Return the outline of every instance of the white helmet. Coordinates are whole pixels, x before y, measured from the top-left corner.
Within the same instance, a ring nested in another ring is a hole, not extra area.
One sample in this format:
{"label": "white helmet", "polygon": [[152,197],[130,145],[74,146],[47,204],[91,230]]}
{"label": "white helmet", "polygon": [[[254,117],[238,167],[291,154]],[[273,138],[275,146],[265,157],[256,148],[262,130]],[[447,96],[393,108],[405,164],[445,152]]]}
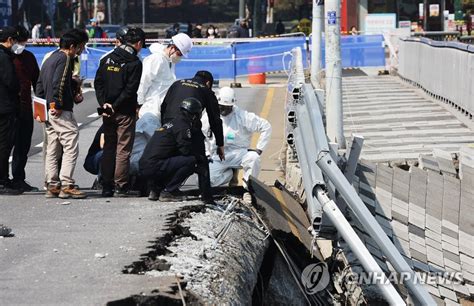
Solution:
{"label": "white helmet", "polygon": [[172,44],[174,44],[179,50],[183,55],[186,59],[188,54],[192,48],[193,44],[191,39],[187,34],[183,33],[179,33],[172,37]]}
{"label": "white helmet", "polygon": [[219,92],[218,103],[218,104],[226,106],[231,106],[235,105],[235,101],[236,101],[235,97],[235,93],[233,89],[229,87],[225,86],[227,87],[222,87]]}

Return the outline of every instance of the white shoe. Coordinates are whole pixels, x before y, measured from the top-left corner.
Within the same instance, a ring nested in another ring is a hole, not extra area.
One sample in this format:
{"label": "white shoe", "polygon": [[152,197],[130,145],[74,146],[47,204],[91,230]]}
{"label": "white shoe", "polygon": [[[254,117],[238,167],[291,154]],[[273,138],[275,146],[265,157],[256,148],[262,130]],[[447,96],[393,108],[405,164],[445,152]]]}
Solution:
{"label": "white shoe", "polygon": [[242,199],[244,203],[249,205],[252,204],[252,197],[250,193],[249,192],[245,192],[243,195]]}

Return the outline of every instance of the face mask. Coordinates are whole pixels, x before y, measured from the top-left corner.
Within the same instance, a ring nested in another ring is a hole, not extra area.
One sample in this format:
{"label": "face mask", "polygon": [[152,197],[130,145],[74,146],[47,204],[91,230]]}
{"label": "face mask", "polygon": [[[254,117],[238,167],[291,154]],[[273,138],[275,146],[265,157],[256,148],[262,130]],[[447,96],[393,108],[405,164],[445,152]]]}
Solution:
{"label": "face mask", "polygon": [[213,29],[209,29],[208,32],[210,35],[214,34],[214,30]]}
{"label": "face mask", "polygon": [[181,61],[181,57],[176,54],[172,54],[170,57],[171,62],[174,64],[176,64],[180,62]]}
{"label": "face mask", "polygon": [[14,44],[11,49],[14,54],[18,55],[22,53],[25,49],[26,45]]}

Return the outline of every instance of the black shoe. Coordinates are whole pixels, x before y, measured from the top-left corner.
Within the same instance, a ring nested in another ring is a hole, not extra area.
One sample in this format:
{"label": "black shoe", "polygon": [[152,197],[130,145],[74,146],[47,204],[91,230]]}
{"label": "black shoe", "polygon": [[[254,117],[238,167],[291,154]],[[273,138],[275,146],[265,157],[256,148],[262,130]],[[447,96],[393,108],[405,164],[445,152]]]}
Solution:
{"label": "black shoe", "polygon": [[23,193],[23,190],[14,188],[9,187],[11,186],[5,185],[0,185],[0,195],[19,195]]}
{"label": "black shoe", "polygon": [[113,197],[124,197],[122,198],[129,197],[136,197],[140,196],[140,192],[138,191],[133,191],[128,189],[122,188],[117,187],[114,192]]}
{"label": "black shoe", "polygon": [[39,192],[39,189],[30,185],[23,180],[24,181],[14,181],[12,184],[15,190],[16,189],[22,190],[24,192]]}
{"label": "black shoe", "polygon": [[93,183],[92,187],[90,188],[93,190],[102,190],[103,188],[102,184],[101,183],[98,178],[96,178]]}
{"label": "black shoe", "polygon": [[153,201],[158,201],[160,197],[159,198],[160,193],[153,190],[151,190],[148,196],[148,200]]}
{"label": "black shoe", "polygon": [[102,197],[113,197],[114,193],[112,189],[110,188],[103,188],[102,191]]}
{"label": "black shoe", "polygon": [[201,200],[204,204],[213,205],[217,205],[212,196],[201,196]]}
{"label": "black shoe", "polygon": [[171,192],[165,190],[163,191],[162,191],[159,197],[159,200],[162,202],[181,202],[186,201],[187,198],[186,197],[183,192],[182,192],[179,190]]}

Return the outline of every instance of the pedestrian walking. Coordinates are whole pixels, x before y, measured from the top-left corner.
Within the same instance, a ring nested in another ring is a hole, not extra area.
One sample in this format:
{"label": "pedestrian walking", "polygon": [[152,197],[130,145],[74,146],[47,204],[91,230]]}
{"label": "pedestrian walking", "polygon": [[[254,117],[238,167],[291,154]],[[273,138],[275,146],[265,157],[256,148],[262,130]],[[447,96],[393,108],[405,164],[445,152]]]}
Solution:
{"label": "pedestrian walking", "polygon": [[9,160],[14,134],[13,136],[15,118],[19,110],[19,102],[20,84],[17,77],[14,62],[13,64],[14,56],[12,49],[18,48],[18,31],[13,27],[0,28],[0,194],[5,194],[16,195],[21,193],[22,191],[13,187],[9,179]]}
{"label": "pedestrian walking", "polygon": [[[78,125],[73,113],[73,108],[78,97],[74,92],[75,87],[72,75],[74,57],[84,49],[85,45],[78,37],[67,31],[61,38],[59,51],[54,53],[46,60],[41,68],[36,90],[36,95],[41,98],[46,99],[49,111],[49,119],[44,123],[47,136],[45,166],[47,186],[46,197],[50,198],[54,197],[82,199],[88,196],[75,185],[73,177],[79,151],[78,142],[79,134]],[[61,147],[63,152],[61,164],[58,164],[61,156]]]}
{"label": "pedestrian walking", "polygon": [[125,197],[129,195],[129,165],[135,133],[136,114],[138,106],[137,94],[142,72],[142,63],[137,55],[145,45],[145,34],[141,28],[130,28],[123,39],[124,43],[119,46],[111,53],[100,61],[100,65],[97,71],[94,82],[98,102],[103,110],[104,144],[101,169],[103,185],[102,196],[107,197],[113,196],[120,197]]}

